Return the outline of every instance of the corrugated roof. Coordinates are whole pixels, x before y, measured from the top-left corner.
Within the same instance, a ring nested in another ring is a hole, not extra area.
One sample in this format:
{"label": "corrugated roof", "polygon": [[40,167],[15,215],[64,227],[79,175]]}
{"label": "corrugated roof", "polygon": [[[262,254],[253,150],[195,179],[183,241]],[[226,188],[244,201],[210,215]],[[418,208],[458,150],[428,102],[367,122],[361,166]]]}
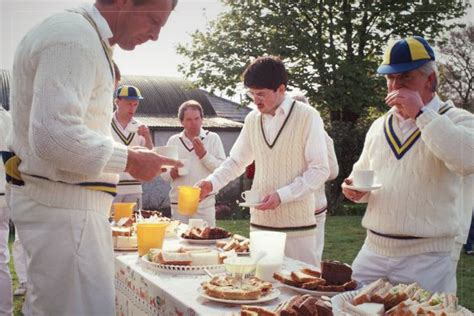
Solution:
{"label": "corrugated roof", "polygon": [[206,95],[213,107],[219,117],[224,117],[236,121],[243,123],[247,114],[252,111],[250,108],[240,105],[240,104],[224,98],[213,95],[204,90],[199,90]]}
{"label": "corrugated roof", "polygon": [[4,108],[8,110],[9,108],[9,94],[10,80],[10,76],[9,71],[0,69],[0,104],[2,104]]}
{"label": "corrugated roof", "polygon": [[216,112],[205,94],[194,86],[191,82],[182,79],[174,78],[147,76],[123,76],[120,83],[137,86],[145,99],[140,102],[137,113],[163,117],[176,117],[177,115],[179,106],[184,102],[190,99],[194,99],[202,105],[205,116],[217,116]]}
{"label": "corrugated roof", "polygon": [[[149,127],[154,128],[182,128],[180,121],[177,117],[161,117],[150,115],[145,115],[139,113],[135,115],[136,118]],[[237,122],[225,118],[219,117],[205,117],[203,121],[203,128],[214,128],[212,129],[221,128],[226,128],[241,129],[244,124]]]}

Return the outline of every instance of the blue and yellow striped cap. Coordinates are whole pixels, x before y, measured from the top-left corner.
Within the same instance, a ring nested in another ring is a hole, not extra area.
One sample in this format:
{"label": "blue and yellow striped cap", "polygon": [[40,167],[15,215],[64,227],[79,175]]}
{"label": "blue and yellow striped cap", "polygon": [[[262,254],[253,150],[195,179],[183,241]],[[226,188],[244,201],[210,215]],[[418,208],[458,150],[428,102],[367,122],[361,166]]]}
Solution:
{"label": "blue and yellow striped cap", "polygon": [[380,74],[387,74],[407,72],[418,68],[430,61],[436,59],[432,49],[425,39],[419,36],[414,36],[395,41],[388,46],[384,54],[383,62],[376,71]]}
{"label": "blue and yellow striped cap", "polygon": [[118,88],[115,93],[115,97],[118,98],[131,99],[140,100],[144,99],[141,94],[140,90],[137,87],[129,85],[123,85]]}

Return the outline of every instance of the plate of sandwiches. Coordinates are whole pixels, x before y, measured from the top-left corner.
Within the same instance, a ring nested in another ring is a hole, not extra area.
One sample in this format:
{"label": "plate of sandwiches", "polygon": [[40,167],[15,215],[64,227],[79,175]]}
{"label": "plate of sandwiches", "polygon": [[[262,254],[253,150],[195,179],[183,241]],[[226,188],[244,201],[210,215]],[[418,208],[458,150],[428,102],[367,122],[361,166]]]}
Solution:
{"label": "plate of sandwiches", "polygon": [[238,255],[249,255],[250,253],[249,251],[250,241],[249,239],[243,236],[236,234],[234,234],[230,240],[228,240],[220,241],[216,242],[216,247],[224,252],[231,251],[235,252]]}
{"label": "plate of sandwiches", "polygon": [[111,226],[112,234],[113,245],[115,251],[137,251],[137,241],[135,221],[134,218],[121,218],[117,224],[118,225]]}
{"label": "plate of sandwiches", "polygon": [[332,298],[333,307],[335,315],[379,315],[398,316],[437,315],[454,316],[473,315],[470,311],[458,304],[458,299],[454,294],[438,293],[433,293],[422,288],[417,283],[393,285],[384,279],[380,279],[359,290],[340,294]]}
{"label": "plate of sandwiches", "polygon": [[214,249],[207,247],[179,247],[181,248],[171,250],[151,249],[146,255],[142,257],[142,263],[145,268],[158,272],[165,272],[185,274],[206,274],[206,270],[212,273],[219,273],[225,270],[223,263],[226,256]]}
{"label": "plate of sandwiches", "polygon": [[358,285],[356,281],[352,279],[352,270],[349,265],[336,261],[322,261],[321,266],[321,272],[315,270],[311,268],[305,268],[287,273],[274,273],[273,278],[281,283],[285,287],[289,288],[297,292],[305,294],[309,294],[317,296],[328,296],[330,297],[341,293],[342,292],[355,290]]}
{"label": "plate of sandwiches", "polygon": [[200,245],[214,244],[219,241],[229,240],[228,239],[232,234],[224,229],[217,227],[210,227],[200,228],[194,227],[187,230],[186,232],[182,233],[181,238],[187,242],[193,244],[202,244]]}
{"label": "plate of sandwiches", "polygon": [[202,283],[198,291],[202,297],[212,301],[231,304],[254,304],[261,303],[273,300],[279,297],[280,291],[274,288],[270,282],[265,281],[253,276],[242,280],[228,275],[221,275],[219,276],[215,276],[210,280]]}

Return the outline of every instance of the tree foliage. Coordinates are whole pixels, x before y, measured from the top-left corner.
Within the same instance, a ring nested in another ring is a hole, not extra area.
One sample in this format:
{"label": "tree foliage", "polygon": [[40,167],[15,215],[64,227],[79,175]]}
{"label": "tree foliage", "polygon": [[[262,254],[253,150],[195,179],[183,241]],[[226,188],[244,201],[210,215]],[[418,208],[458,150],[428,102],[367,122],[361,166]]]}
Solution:
{"label": "tree foliage", "polygon": [[310,99],[331,113],[331,119],[355,122],[366,106],[380,105],[384,91],[384,80],[374,74],[384,47],[389,38],[395,36],[422,35],[428,39],[433,39],[448,28],[443,22],[463,15],[469,2],[461,0],[420,0],[416,1],[394,0],[278,0],[221,0],[231,9],[211,23],[205,32],[194,32],[191,44],[178,46],[178,53],[187,57],[191,61],[180,68],[187,77],[196,78],[198,84],[211,90],[217,89],[234,96],[244,68],[255,57],[268,54],[281,56],[290,70],[291,85],[306,91]]}
{"label": "tree foliage", "polygon": [[447,35],[442,38],[438,45],[441,53],[440,64],[440,93],[447,99],[452,99],[456,106],[464,108],[474,113],[474,24],[470,24],[469,26],[463,27],[450,31]]}

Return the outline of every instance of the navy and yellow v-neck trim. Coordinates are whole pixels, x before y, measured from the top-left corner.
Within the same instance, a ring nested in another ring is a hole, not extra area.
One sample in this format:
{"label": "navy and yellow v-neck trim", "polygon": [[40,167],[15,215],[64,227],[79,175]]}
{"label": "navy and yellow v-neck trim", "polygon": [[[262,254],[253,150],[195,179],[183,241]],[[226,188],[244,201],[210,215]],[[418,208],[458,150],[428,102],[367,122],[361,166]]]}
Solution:
{"label": "navy and yellow v-neck trim", "polygon": [[[404,157],[407,153],[419,139],[421,135],[421,131],[417,128],[408,138],[404,143],[401,143],[394,130],[393,125],[393,113],[391,113],[385,118],[384,129],[384,133],[387,141],[392,151],[397,159],[398,160]],[[439,110],[439,114],[443,114],[450,110],[453,107],[449,104],[444,104]]]}
{"label": "navy and yellow v-neck trim", "polygon": [[117,134],[123,143],[128,146],[132,141],[136,133],[130,133],[128,136],[128,137],[123,134],[120,129],[117,125],[114,119],[111,124],[111,125],[116,134]]}

